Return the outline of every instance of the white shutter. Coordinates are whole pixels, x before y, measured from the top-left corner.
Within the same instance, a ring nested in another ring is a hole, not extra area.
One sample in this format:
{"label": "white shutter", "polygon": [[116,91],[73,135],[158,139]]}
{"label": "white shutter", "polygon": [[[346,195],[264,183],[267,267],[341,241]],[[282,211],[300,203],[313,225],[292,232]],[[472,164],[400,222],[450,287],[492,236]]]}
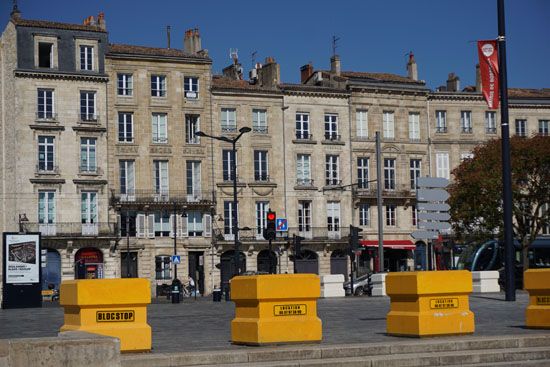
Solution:
{"label": "white shutter", "polygon": [[143,214],[139,214],[137,215],[136,226],[136,236],[139,237],[145,237],[145,215]]}
{"label": "white shutter", "polygon": [[181,228],[180,232],[180,236],[184,237],[188,237],[188,216],[184,217],[180,217],[181,221],[181,225],[180,228]]}
{"label": "white shutter", "polygon": [[154,238],[155,236],[155,232],[154,228],[155,222],[155,215],[153,214],[149,214],[148,217],[148,237],[150,238]]}
{"label": "white shutter", "polygon": [[204,214],[203,218],[204,230],[204,237],[211,237],[212,235],[212,218],[210,214]]}
{"label": "white shutter", "polygon": [[[174,219],[175,219],[173,214],[171,214],[169,220],[170,232],[169,236],[172,237],[174,237]],[[177,233],[177,229],[176,227],[176,231]]]}
{"label": "white shutter", "polygon": [[122,226],[123,225],[121,221],[121,215],[119,214],[117,214],[117,222],[119,227],[118,230],[119,237],[121,236],[121,232]]}

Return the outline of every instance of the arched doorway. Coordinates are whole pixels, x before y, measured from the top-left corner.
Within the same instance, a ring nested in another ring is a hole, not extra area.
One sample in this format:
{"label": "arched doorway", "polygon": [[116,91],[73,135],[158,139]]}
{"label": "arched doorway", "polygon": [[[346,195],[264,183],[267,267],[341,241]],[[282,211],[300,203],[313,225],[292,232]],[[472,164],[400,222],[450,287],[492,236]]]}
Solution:
{"label": "arched doorway", "polygon": [[296,273],[308,273],[319,274],[318,258],[316,253],[310,250],[303,250],[301,256],[295,259],[296,265]]}
{"label": "arched doorway", "polygon": [[276,254],[272,251],[266,249],[259,252],[257,258],[257,271],[263,273],[276,274],[277,272],[277,258]]}
{"label": "arched doorway", "polygon": [[[234,266],[235,253],[234,250],[230,250],[225,252],[221,255],[220,272],[221,271],[220,287],[224,290],[228,289],[229,285],[229,280],[233,277],[235,267]],[[240,266],[239,266],[241,274],[246,271],[246,257],[244,253],[240,251]]]}
{"label": "arched doorway", "polygon": [[427,260],[426,251],[426,245],[423,241],[419,241],[415,243],[414,257],[415,259],[415,270],[425,270],[427,269],[427,265],[426,260]]}
{"label": "arched doorway", "polygon": [[102,251],[96,248],[90,247],[81,249],[75,254],[75,279],[99,279],[104,277],[103,272],[103,256]]}
{"label": "arched doorway", "polygon": [[330,262],[330,274],[343,274],[347,282],[348,278],[348,257],[346,253],[342,250],[336,250],[332,252]]}
{"label": "arched doorway", "polygon": [[46,251],[45,258],[45,263],[42,268],[42,290],[55,289],[59,289],[61,281],[61,257],[58,251],[54,249],[44,249],[41,251]]}

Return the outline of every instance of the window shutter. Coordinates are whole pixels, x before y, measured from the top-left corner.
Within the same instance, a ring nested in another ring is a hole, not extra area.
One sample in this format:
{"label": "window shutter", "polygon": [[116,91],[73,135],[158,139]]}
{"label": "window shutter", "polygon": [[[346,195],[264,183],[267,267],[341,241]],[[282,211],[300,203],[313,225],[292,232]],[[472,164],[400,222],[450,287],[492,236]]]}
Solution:
{"label": "window shutter", "polygon": [[[169,222],[170,228],[170,232],[169,236],[172,237],[174,237],[174,230],[173,225],[174,227],[174,221],[175,219],[173,214],[171,214],[170,217]],[[176,230],[177,232],[177,227]]]}
{"label": "window shutter", "polygon": [[212,218],[210,214],[204,214],[203,218],[204,226],[204,237],[211,237],[212,235]]}
{"label": "window shutter", "polygon": [[155,236],[154,226],[155,224],[155,215],[153,214],[149,214],[148,217],[148,237],[150,238],[154,238]]}
{"label": "window shutter", "polygon": [[118,231],[119,237],[121,236],[121,232],[122,226],[123,225],[121,221],[121,215],[119,214],[117,214]]}
{"label": "window shutter", "polygon": [[180,215],[181,224],[180,228],[181,228],[180,232],[180,236],[183,237],[188,237],[188,216],[186,217],[181,217]]}
{"label": "window shutter", "polygon": [[139,237],[145,237],[145,215],[143,214],[139,214],[137,215],[136,228],[136,236]]}

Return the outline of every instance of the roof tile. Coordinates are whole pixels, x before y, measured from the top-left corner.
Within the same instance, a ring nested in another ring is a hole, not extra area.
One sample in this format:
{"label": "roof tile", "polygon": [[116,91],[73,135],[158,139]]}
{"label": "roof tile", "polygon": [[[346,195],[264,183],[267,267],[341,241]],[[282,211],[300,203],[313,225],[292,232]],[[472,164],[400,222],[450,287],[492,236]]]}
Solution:
{"label": "roof tile", "polygon": [[132,45],[122,44],[110,44],[108,53],[114,53],[134,55],[159,56],[171,57],[176,58],[193,58],[197,59],[210,60],[208,56],[205,56],[197,54],[192,54],[179,49],[167,48],[159,48],[143,46]]}
{"label": "roof tile", "polygon": [[56,22],[41,20],[31,20],[19,18],[11,18],[11,21],[17,26],[58,29],[73,30],[85,31],[106,33],[107,31],[96,25],[89,25],[66,23]]}

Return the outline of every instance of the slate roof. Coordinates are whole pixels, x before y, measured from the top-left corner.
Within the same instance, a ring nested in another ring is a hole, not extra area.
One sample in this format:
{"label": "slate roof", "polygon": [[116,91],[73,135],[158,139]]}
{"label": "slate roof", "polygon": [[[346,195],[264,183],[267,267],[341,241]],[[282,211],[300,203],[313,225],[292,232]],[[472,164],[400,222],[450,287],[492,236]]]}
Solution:
{"label": "slate roof", "polygon": [[11,18],[11,20],[16,26],[33,27],[42,28],[59,29],[70,30],[85,31],[107,33],[107,31],[96,25],[88,25],[67,23],[47,21],[43,20],[33,20],[18,18]]}
{"label": "slate roof", "polygon": [[425,82],[413,80],[406,77],[394,74],[386,73],[357,72],[351,71],[342,71],[341,76],[354,79],[364,79],[367,81],[385,82],[396,83],[404,83],[421,85],[425,85]]}
{"label": "slate roof", "polygon": [[550,89],[546,88],[542,89],[537,89],[515,88],[509,88],[508,93],[510,98],[539,98],[550,99]]}

